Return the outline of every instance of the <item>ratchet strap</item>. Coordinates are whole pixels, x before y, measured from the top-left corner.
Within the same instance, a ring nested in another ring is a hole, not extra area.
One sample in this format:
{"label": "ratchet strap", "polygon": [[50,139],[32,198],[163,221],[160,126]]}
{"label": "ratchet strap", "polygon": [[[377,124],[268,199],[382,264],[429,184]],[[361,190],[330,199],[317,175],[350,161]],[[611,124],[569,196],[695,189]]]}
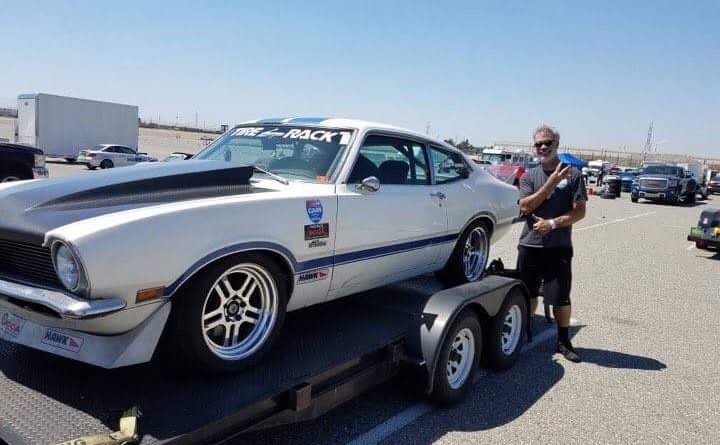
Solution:
{"label": "ratchet strap", "polygon": [[120,427],[119,431],[109,434],[103,434],[81,437],[76,439],[65,441],[56,445],[129,445],[136,444],[139,439],[139,429],[138,420],[142,415],[136,406],[124,412],[120,420]]}

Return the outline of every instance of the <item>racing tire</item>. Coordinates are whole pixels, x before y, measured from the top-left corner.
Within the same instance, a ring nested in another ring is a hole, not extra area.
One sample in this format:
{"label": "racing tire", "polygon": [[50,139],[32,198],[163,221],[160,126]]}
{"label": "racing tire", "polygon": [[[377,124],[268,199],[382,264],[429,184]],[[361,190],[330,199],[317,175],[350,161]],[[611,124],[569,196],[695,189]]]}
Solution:
{"label": "racing tire", "polygon": [[109,169],[114,167],[114,165],[113,161],[109,159],[104,159],[106,160],[101,161],[100,166],[101,169]]}
{"label": "racing tire", "polygon": [[638,197],[632,196],[631,197],[631,202],[634,203],[638,203],[639,199]]}
{"label": "racing tire", "polygon": [[477,317],[471,310],[465,310],[459,314],[456,320],[448,331],[448,335],[443,340],[433,376],[433,389],[429,396],[432,401],[441,405],[447,405],[457,403],[463,399],[472,386],[476,372],[479,367],[482,350],[482,329]]}
{"label": "racing tire", "polygon": [[486,366],[495,370],[505,370],[511,367],[518,359],[527,339],[527,326],[529,322],[528,302],[521,290],[515,287],[507,296],[497,315],[484,321],[483,326],[484,338],[482,362]]}
{"label": "racing tire", "polygon": [[463,232],[459,238],[449,259],[444,268],[436,273],[436,277],[443,283],[447,285],[458,285],[479,280],[484,276],[486,267],[489,259],[489,255],[491,236],[491,231],[487,223],[483,221],[475,221],[468,226]]}
{"label": "racing tire", "polygon": [[278,264],[267,255],[256,253],[235,255],[225,258],[210,266],[185,286],[180,293],[173,298],[173,309],[168,331],[168,349],[172,358],[178,357],[188,367],[200,372],[219,373],[234,372],[248,367],[258,362],[271,348],[283,327],[289,292],[286,275]]}

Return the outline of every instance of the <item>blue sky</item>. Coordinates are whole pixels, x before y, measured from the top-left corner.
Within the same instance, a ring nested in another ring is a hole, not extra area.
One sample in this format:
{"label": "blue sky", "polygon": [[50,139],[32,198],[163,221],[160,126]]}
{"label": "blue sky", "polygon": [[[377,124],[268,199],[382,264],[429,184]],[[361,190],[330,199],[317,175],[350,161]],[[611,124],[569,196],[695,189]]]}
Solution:
{"label": "blue sky", "polygon": [[108,2],[26,2],[4,2],[0,18],[3,40],[0,52],[0,105],[13,105],[17,94],[34,91],[137,104],[143,117],[194,124],[196,110],[201,124],[231,123],[263,116],[299,115],[352,117],[381,121],[423,131],[428,121],[435,136],[469,138],[474,144],[529,140],[532,129],[545,121],[559,128],[563,145],[638,149],[644,142],[649,121],[655,121],[655,136],[662,151],[720,156],[720,144],[716,135],[720,113],[720,1],[545,2],[361,1]]}

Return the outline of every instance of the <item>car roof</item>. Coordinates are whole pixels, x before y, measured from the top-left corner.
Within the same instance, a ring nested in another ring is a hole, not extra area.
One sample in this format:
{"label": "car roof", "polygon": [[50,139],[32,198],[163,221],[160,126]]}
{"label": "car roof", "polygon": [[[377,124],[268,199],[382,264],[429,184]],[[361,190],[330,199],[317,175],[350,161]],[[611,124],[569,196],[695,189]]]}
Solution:
{"label": "car roof", "polygon": [[266,118],[243,122],[239,125],[256,124],[287,125],[312,125],[355,129],[363,131],[372,130],[384,130],[394,132],[402,133],[431,142],[440,146],[460,153],[461,151],[442,140],[422,133],[382,123],[357,119],[336,118],[328,117],[279,117],[277,118]]}

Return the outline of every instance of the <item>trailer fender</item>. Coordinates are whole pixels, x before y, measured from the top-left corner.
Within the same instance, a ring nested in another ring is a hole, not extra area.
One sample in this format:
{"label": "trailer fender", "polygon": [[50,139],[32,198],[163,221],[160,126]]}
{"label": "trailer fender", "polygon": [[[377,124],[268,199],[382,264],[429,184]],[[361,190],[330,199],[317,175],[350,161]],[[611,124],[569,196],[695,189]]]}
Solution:
{"label": "trailer fender", "polygon": [[434,384],[433,378],[443,342],[458,315],[466,308],[474,306],[481,308],[490,318],[497,315],[507,295],[515,288],[519,287],[527,297],[528,293],[523,283],[518,280],[505,277],[491,275],[479,281],[449,288],[433,294],[427,301],[424,307],[419,328],[419,340],[420,354],[425,365],[427,376],[427,382],[425,390],[427,394],[432,392]]}

